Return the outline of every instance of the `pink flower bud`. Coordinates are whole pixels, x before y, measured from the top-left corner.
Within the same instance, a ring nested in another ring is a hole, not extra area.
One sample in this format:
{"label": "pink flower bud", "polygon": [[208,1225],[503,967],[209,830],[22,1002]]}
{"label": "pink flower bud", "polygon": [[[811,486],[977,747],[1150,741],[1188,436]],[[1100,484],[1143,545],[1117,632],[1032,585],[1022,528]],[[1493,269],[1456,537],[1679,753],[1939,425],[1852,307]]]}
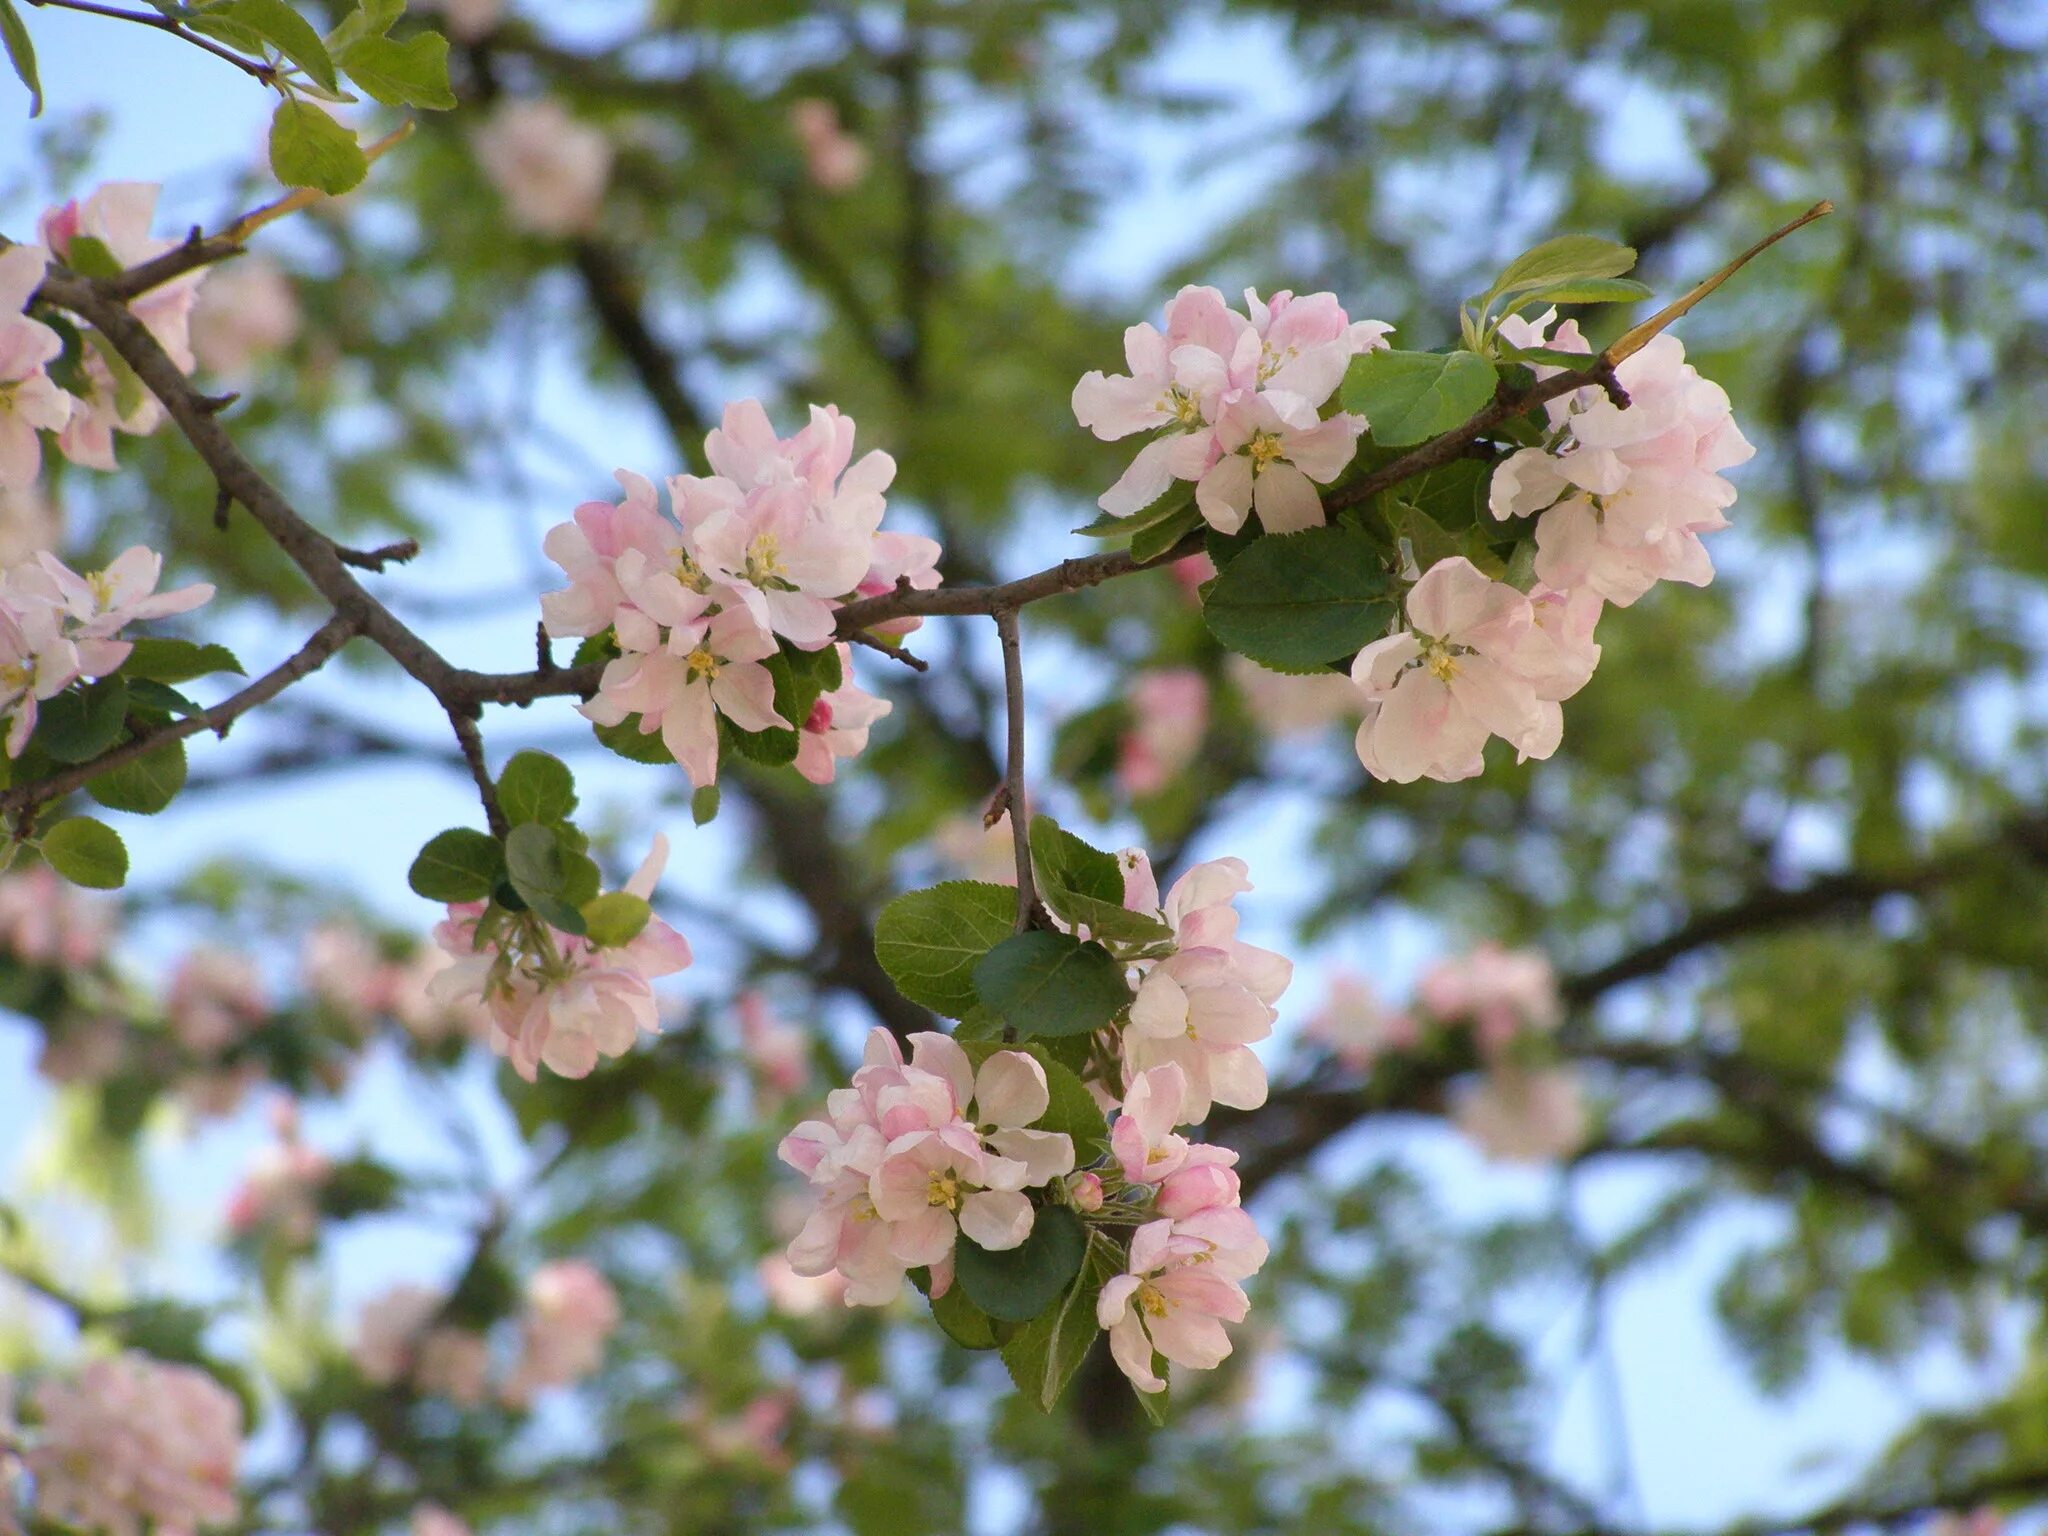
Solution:
{"label": "pink flower bud", "polygon": [[1101,1178],[1096,1173],[1084,1171],[1071,1175],[1067,1182],[1068,1202],[1076,1209],[1086,1213],[1092,1213],[1100,1210],[1104,1202],[1104,1192]]}
{"label": "pink flower bud", "polygon": [[1233,1169],[1213,1163],[1191,1165],[1168,1177],[1159,1186],[1157,1209],[1162,1216],[1180,1219],[1210,1208],[1235,1204],[1239,1196],[1239,1177]]}

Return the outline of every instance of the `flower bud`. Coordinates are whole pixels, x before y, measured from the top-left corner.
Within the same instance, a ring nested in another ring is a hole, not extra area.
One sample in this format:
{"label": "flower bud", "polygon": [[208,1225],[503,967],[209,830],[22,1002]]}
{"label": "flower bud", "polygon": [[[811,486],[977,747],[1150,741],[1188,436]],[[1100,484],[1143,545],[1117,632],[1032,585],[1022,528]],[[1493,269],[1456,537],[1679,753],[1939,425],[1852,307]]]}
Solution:
{"label": "flower bud", "polygon": [[1070,1175],[1066,1182],[1069,1203],[1076,1209],[1085,1213],[1092,1213],[1099,1210],[1105,1201],[1102,1180],[1093,1172],[1084,1171]]}

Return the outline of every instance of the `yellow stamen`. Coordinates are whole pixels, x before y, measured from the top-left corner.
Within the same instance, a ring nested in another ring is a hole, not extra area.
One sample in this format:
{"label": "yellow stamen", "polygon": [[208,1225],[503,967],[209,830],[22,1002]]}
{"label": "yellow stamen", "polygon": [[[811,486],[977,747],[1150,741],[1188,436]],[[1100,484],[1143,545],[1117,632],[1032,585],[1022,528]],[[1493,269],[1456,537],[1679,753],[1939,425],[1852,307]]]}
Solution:
{"label": "yellow stamen", "polygon": [[1254,434],[1244,450],[1252,460],[1255,473],[1265,470],[1275,461],[1285,456],[1285,447],[1280,437],[1273,433],[1261,431]]}
{"label": "yellow stamen", "polygon": [[686,665],[692,680],[710,680],[716,678],[721,670],[722,662],[703,645],[699,645],[687,655]]}
{"label": "yellow stamen", "polygon": [[951,1172],[935,1170],[928,1175],[927,1200],[928,1206],[957,1210],[961,1199],[961,1188],[959,1179]]}
{"label": "yellow stamen", "polygon": [[1142,1282],[1135,1293],[1135,1300],[1140,1311],[1149,1317],[1162,1318],[1167,1316],[1170,1310],[1170,1304],[1165,1296],[1149,1282]]}

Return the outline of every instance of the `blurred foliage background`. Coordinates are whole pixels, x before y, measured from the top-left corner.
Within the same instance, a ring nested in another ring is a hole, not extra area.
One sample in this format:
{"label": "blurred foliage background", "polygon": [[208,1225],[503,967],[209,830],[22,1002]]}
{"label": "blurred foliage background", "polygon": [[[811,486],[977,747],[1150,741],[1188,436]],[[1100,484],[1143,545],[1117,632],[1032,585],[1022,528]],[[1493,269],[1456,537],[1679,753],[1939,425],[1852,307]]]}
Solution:
{"label": "blurred foliage background", "polygon": [[[525,743],[590,760],[629,864],[656,825],[677,841],[669,915],[699,945],[687,1021],[585,1082],[523,1086],[460,1049],[381,1026],[336,1138],[377,1170],[351,1221],[455,1235],[443,1274],[486,1321],[544,1256],[594,1258],[623,1292],[627,1318],[600,1377],[537,1417],[366,1387],[348,1363],[325,1251],[237,1252],[184,1341],[261,1383],[249,1529],[394,1529],[421,1500],[505,1531],[1624,1532],[1713,1526],[1631,1475],[1629,1402],[1688,1398],[1656,1350],[1616,1351],[1605,1313],[1631,1286],[1711,1311],[1754,1394],[1787,1395],[1843,1354],[1882,1367],[1886,1443],[1806,1469],[1733,1472],[1760,1531],[1912,1526],[1942,1509],[2048,1501],[2048,1396],[2037,1300],[2048,1264],[2048,789],[2043,764],[2048,368],[2048,10],[2027,0],[1304,0],[1304,4],[908,0],[908,4],[650,3],[519,7],[455,44],[459,109],[433,117],[350,198],[271,232],[303,319],[226,419],[310,518],[360,543],[417,534],[428,554],[377,588],[465,664],[527,665],[542,531],[626,465],[657,475],[695,467],[723,400],[755,392],[789,425],[806,401],[835,401],[901,464],[890,519],[940,536],[951,581],[1024,573],[1060,558],[1125,458],[1074,427],[1068,392],[1182,281],[1334,291],[1417,347],[1449,340],[1458,302],[1525,244],[1564,229],[1625,239],[1669,295],[1820,196],[1841,212],[1762,259],[1679,329],[1758,447],[1707,592],[1667,588],[1602,624],[1606,655],[1554,758],[1454,786],[1367,781],[1336,722],[1281,733],[1172,579],[1147,576],[1029,611],[1036,792],[1047,810],[1147,845],[1162,868],[1228,852],[1251,862],[1257,937],[1300,958],[1266,1110],[1222,1120],[1276,1247],[1234,1358],[1147,1430],[1101,1353],[1053,1417],[1015,1401],[997,1363],[949,1348],[915,1305],[882,1314],[776,1304],[757,1267],[788,1235],[774,1139],[842,1071],[868,1022],[919,1023],[872,960],[870,915],[893,892],[974,858],[1001,747],[1000,670],[985,624],[936,620],[911,639],[930,675],[859,665],[897,708],[831,790],[735,770],[716,823],[693,830],[682,774],[609,762],[566,710],[486,719],[494,759]],[[401,948],[431,917],[394,879],[461,780],[446,733],[370,667],[332,672],[197,758],[195,785],[265,810],[248,859],[158,861],[131,898],[143,962],[200,937],[251,949],[282,977],[314,922],[348,912]],[[1564,1168],[1504,1174],[1459,1149],[1440,1120],[1457,1063],[1411,1063],[1360,1078],[1297,1033],[1338,966],[1398,997],[1419,960],[1488,938],[1542,948],[1559,967],[1598,1130]],[[123,445],[125,474],[57,482],[71,549],[155,542],[181,575],[218,580],[251,660],[310,626],[310,593],[242,518],[216,531],[206,473],[170,434]],[[123,1149],[162,1126],[164,1076],[140,1069],[51,1099],[53,1165],[132,1218],[114,1239],[29,1221],[9,1238],[16,1270],[116,1297],[86,1320],[121,1335],[165,1272],[137,1261],[147,1177]],[[616,158],[597,225],[562,239],[520,233],[477,166],[475,132],[502,100],[546,95],[609,135]],[[1164,788],[1133,797],[1115,771],[1135,672],[1194,667],[1215,690],[1204,746]],[[341,1093],[364,1035],[284,981],[250,1071],[316,1101]],[[298,864],[278,804],[363,826],[395,877],[355,893]],[[789,1092],[748,1077],[734,999],[751,988],[807,1031],[810,1080]],[[10,207],[77,190],[93,129],[60,99],[17,163]],[[113,1006],[74,976],[13,961],[5,984],[27,1027],[60,1042]],[[410,1080],[476,1155],[422,1158],[391,1127]],[[861,164],[822,185],[791,113],[828,103]],[[271,194],[255,166],[180,203],[206,222]],[[1701,1456],[1713,1455],[1718,1386],[1697,1404]],[[135,979],[119,1009],[149,1024],[150,988]],[[1630,317],[1588,314],[1597,341]]]}

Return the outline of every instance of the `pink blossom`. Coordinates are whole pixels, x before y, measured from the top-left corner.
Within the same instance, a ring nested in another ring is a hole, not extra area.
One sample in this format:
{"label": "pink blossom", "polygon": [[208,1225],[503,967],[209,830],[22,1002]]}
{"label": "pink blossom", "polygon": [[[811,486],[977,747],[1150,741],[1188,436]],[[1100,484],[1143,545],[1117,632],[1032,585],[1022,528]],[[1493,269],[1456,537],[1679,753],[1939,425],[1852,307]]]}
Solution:
{"label": "pink blossom", "polygon": [[253,961],[244,955],[203,946],[191,951],[172,973],[165,996],[165,1010],[171,1033],[188,1052],[207,1057],[218,1055],[265,1021],[272,1009],[269,993]]}
{"label": "pink blossom", "polygon": [[22,313],[46,271],[47,255],[40,246],[17,245],[0,250],[0,488],[19,491],[33,485],[41,470],[41,447],[38,431],[61,431],[71,415],[72,399],[48,378],[44,367],[62,352],[62,342],[56,331]]}
{"label": "pink blossom", "polygon": [[[122,268],[132,268],[174,248],[178,241],[150,236],[160,186],[151,183],[111,182],[102,185],[82,202],[71,202],[45,212],[39,224],[42,241],[59,260],[71,261],[73,240],[83,235],[99,240]],[[190,373],[195,365],[189,339],[190,314],[208,269],[201,267],[148,290],[131,301],[130,311],[142,321],[182,373]]]}
{"label": "pink blossom", "polygon": [[46,1034],[36,1068],[46,1079],[56,1083],[102,1083],[116,1075],[128,1060],[130,1033],[120,1021],[104,1017],[65,1019]]}
{"label": "pink blossom", "polygon": [[65,522],[61,506],[36,486],[12,488],[0,484],[0,568],[15,566],[33,558],[38,551],[58,548],[65,538]]}
{"label": "pink blossom", "polygon": [[1374,777],[1405,783],[1426,776],[1452,782],[1483,771],[1482,747],[1490,735],[1502,735],[1524,757],[1548,758],[1561,737],[1562,721],[1556,698],[1569,691],[1555,666],[1553,639],[1540,631],[1529,599],[1509,585],[1489,579],[1462,556],[1434,563],[1408,592],[1405,629],[1365,647],[1354,661],[1351,675],[1366,699],[1366,713],[1355,740],[1360,761]]}
{"label": "pink blossom", "polygon": [[365,1307],[360,1317],[352,1357],[360,1373],[374,1385],[389,1386],[404,1381],[424,1395],[445,1397],[469,1407],[484,1401],[489,1363],[487,1342],[479,1333],[439,1322],[446,1300],[440,1293],[407,1282],[392,1287]]}
{"label": "pink blossom", "polygon": [[[810,486],[795,479],[758,488],[738,500],[720,499],[693,519],[693,544],[706,574],[746,607],[757,625],[810,650],[831,642],[837,600],[855,589],[867,572],[874,529],[823,515],[813,504]],[[691,486],[698,497],[721,482],[677,477],[673,484]]]}
{"label": "pink blossom", "polygon": [[[1704,586],[1714,571],[1700,536],[1723,528],[1736,492],[1720,472],[1746,461],[1755,452],[1733,421],[1727,394],[1684,361],[1683,343],[1666,332],[1619,365],[1615,375],[1631,403],[1622,408],[1600,390],[1584,389],[1550,404],[1550,417],[1559,440],[1553,447],[1521,449],[1496,468],[1490,500],[1498,518],[1538,513],[1536,576],[1552,589],[1571,593],[1583,587],[1622,607],[1631,604],[1660,579]],[[1530,333],[1537,345],[1547,316]]]}
{"label": "pink blossom", "polygon": [[[593,500],[577,507],[572,522],[555,525],[543,538],[543,551],[571,578],[569,588],[540,595],[540,605],[548,631],[553,636],[589,637],[616,625],[625,648],[651,651],[659,646],[659,630],[634,607],[619,581],[618,560],[629,550],[638,552],[647,569],[674,571],[686,562],[681,529],[661,512],[653,484],[644,477],[622,468],[614,473],[625,494],[619,504]],[[693,580],[700,576],[691,560],[685,568]]]}
{"label": "pink blossom", "polygon": [[745,608],[730,608],[715,615],[684,648],[629,653],[606,664],[597,695],[579,708],[585,716],[600,725],[616,725],[637,713],[643,734],[659,732],[664,744],[697,788],[716,783],[719,750],[716,718],[721,714],[745,732],[792,727],[775,709],[773,676],[760,663],[778,650],[773,635],[759,627]]}
{"label": "pink blossom", "polygon": [[823,784],[834,781],[838,760],[853,758],[866,749],[871,725],[893,711],[891,702],[869,694],[852,681],[850,646],[840,645],[843,686],[820,696],[802,725],[795,767],[811,783]]}
{"label": "pink blossom", "polygon": [[1322,1007],[1308,1020],[1304,1032],[1307,1037],[1329,1048],[1345,1066],[1356,1072],[1366,1070],[1384,1053],[1406,1049],[1416,1044],[1417,1026],[1411,1014],[1386,1008],[1369,981],[1346,971],[1331,976]]}
{"label": "pink blossom", "polygon": [[[926,536],[884,529],[873,536],[870,568],[855,591],[858,597],[873,597],[893,592],[901,586],[914,590],[932,590],[942,582],[936,565],[943,551],[938,542]],[[902,637],[922,627],[923,617],[913,615],[886,621],[870,626],[871,632],[886,637]]]}
{"label": "pink blossom", "polygon": [[1553,1031],[1562,1018],[1562,1004],[1553,967],[1541,950],[1510,950],[1490,941],[1461,956],[1437,963],[1421,977],[1417,987],[1417,1003],[1435,1022],[1469,1024],[1482,1050],[1496,1055],[1523,1033]]}
{"label": "pink blossom", "polygon": [[1267,736],[1294,736],[1325,728],[1335,722],[1356,718],[1362,706],[1358,690],[1347,676],[1337,671],[1305,676],[1273,672],[1241,656],[1232,655],[1227,662],[1229,677],[1259,730]]}
{"label": "pink blossom", "polygon": [[570,1385],[595,1371],[601,1363],[604,1345],[617,1326],[620,1314],[616,1292],[595,1267],[582,1260],[561,1260],[542,1265],[528,1281],[526,1307],[520,1321],[520,1358],[502,1393],[507,1403],[524,1404],[536,1390]]}
{"label": "pink blossom", "polygon": [[480,167],[504,200],[512,222],[522,230],[548,237],[566,237],[594,229],[611,172],[613,149],[602,129],[578,121],[552,97],[502,101],[472,140]]}
{"label": "pink blossom", "polygon": [[239,1510],[234,1488],[242,1432],[241,1409],[235,1397],[202,1371],[129,1352],[88,1362],[72,1380],[51,1377],[39,1384],[33,1396],[40,1420],[39,1433],[23,1458],[35,1484],[37,1510],[44,1518],[119,1536],[139,1536],[146,1526],[165,1536],[188,1536],[199,1527],[231,1522]]}
{"label": "pink blossom", "polygon": [[1136,797],[1153,794],[1164,788],[1197,754],[1207,733],[1209,714],[1209,685],[1203,674],[1191,668],[1167,668],[1140,673],[1132,680],[1127,697],[1133,723],[1121,741],[1117,780],[1126,794]]}
{"label": "pink blossom", "polygon": [[1114,1360],[1141,1392],[1163,1392],[1167,1383],[1154,1369],[1155,1354],[1192,1369],[1212,1369],[1231,1353],[1231,1344],[1222,1324],[1243,1321],[1249,1306],[1241,1287],[1215,1261],[1217,1247],[1201,1237],[1181,1234],[1175,1222],[1162,1218],[1139,1227],[1133,1235],[1126,1272],[1111,1278],[1102,1288],[1097,1305],[1098,1324],[1108,1331]]}
{"label": "pink blossom", "polygon": [[[484,903],[450,905],[447,920],[436,927],[433,938],[455,961],[428,983],[429,998],[446,1009],[482,1005],[492,1018],[491,1045],[526,1081],[534,1081],[541,1065],[564,1077],[587,1077],[601,1058],[623,1055],[643,1033],[657,1033],[661,1022],[651,980],[684,970],[693,960],[688,942],[659,917],[651,917],[639,934],[622,947],[596,948],[587,940],[552,928],[530,913],[511,915],[494,930],[483,930]],[[644,899],[650,899],[668,855],[667,837],[657,833],[651,853],[623,889]]]}
{"label": "pink blossom", "polygon": [[742,1050],[753,1073],[772,1093],[785,1096],[797,1092],[809,1078],[810,1046],[805,1032],[774,1015],[765,997],[752,989],[740,995],[736,1002]]}
{"label": "pink blossom", "polygon": [[802,97],[790,104],[789,123],[801,146],[808,178],[821,190],[834,193],[847,191],[864,179],[869,165],[869,154],[865,145],[844,130],[836,104],[822,97]]}
{"label": "pink blossom", "polygon": [[262,1229],[273,1232],[291,1245],[309,1244],[317,1233],[320,1190],[333,1169],[329,1157],[299,1141],[294,1128],[287,1128],[278,1141],[261,1149],[251,1161],[227,1205],[226,1222],[230,1232],[239,1235]]}
{"label": "pink blossom", "polygon": [[1096,1172],[1084,1170],[1068,1176],[1066,1183],[1068,1203],[1077,1210],[1086,1213],[1093,1213],[1100,1210],[1105,1202],[1106,1195],[1102,1178]]}
{"label": "pink blossom", "polygon": [[1182,1219],[1212,1208],[1237,1205],[1240,1183],[1234,1169],[1238,1154],[1229,1149],[1185,1139],[1172,1128],[1192,1121],[1185,1072],[1176,1062],[1142,1072],[1131,1082],[1111,1132],[1111,1149],[1129,1185],[1153,1187],[1159,1214]]}
{"label": "pink blossom", "polygon": [[813,1315],[827,1306],[844,1302],[847,1279],[835,1270],[816,1276],[798,1275],[785,1253],[765,1257],[757,1267],[757,1274],[771,1309],[785,1316],[802,1318]]}
{"label": "pink blossom", "polygon": [[1248,316],[1232,312],[1216,289],[1187,287],[1167,307],[1165,333],[1143,323],[1124,333],[1128,375],[1086,374],[1075,388],[1072,404],[1079,423],[1107,441],[1146,431],[1157,433],[1098,504],[1114,516],[1132,515],[1158,499],[1175,480],[1197,481],[1197,504],[1205,519],[1224,532],[1235,532],[1256,505],[1267,531],[1288,531],[1320,524],[1324,518],[1315,483],[1329,483],[1351,459],[1363,421],[1340,413],[1320,421],[1319,410],[1337,387],[1352,355],[1381,343],[1385,326],[1350,322],[1332,294],[1276,295],[1270,304],[1247,292]]}
{"label": "pink blossom", "polygon": [[34,564],[7,572],[5,585],[18,604],[43,603],[54,609],[75,646],[80,670],[87,677],[102,677],[118,669],[127,659],[133,644],[118,638],[125,626],[191,611],[209,601],[216,591],[211,583],[197,583],[160,594],[155,590],[162,574],[163,556],[137,544],[123,551],[106,568],[78,575],[48,550],[39,553]]}
{"label": "pink blossom", "polygon": [[1569,1156],[1585,1143],[1587,1115],[1577,1074],[1566,1067],[1528,1069],[1503,1063],[1492,1066],[1458,1101],[1454,1119],[1459,1129],[1491,1159],[1510,1162],[1548,1162]]}
{"label": "pink blossom", "polygon": [[1218,574],[1213,561],[1206,552],[1199,552],[1174,561],[1166,569],[1190,604],[1199,606],[1201,599],[1201,588]]}
{"label": "pink blossom", "polygon": [[246,255],[216,272],[195,306],[192,319],[192,348],[199,364],[213,373],[237,378],[246,376],[258,362],[287,348],[300,332],[301,312],[293,286],[281,267],[265,256]]}
{"label": "pink blossom", "polygon": [[8,757],[20,757],[39,719],[39,702],[55,696],[79,676],[80,665],[76,647],[60,633],[57,614],[45,605],[31,603],[12,607],[0,596],[0,715],[11,720],[5,743]]}
{"label": "pink blossom", "polygon": [[[1150,965],[1139,982],[1122,1040],[1126,1083],[1151,1067],[1176,1062],[1186,1076],[1186,1123],[1206,1120],[1211,1101],[1249,1110],[1265,1102],[1266,1072],[1250,1045],[1271,1034],[1276,1002],[1291,978],[1291,961],[1238,940],[1233,898],[1251,887],[1243,861],[1229,857],[1194,866],[1176,882],[1156,911],[1174,931],[1175,954]],[[1142,911],[1152,909],[1153,879],[1148,861],[1134,851],[1126,866],[1127,903]]]}
{"label": "pink blossom", "polygon": [[415,1506],[411,1514],[409,1525],[411,1536],[472,1536],[471,1528],[459,1518],[439,1505],[428,1503]]}
{"label": "pink blossom", "polygon": [[118,922],[118,911],[111,902],[81,893],[44,864],[0,878],[0,947],[23,963],[79,972],[98,965],[105,957]]}

